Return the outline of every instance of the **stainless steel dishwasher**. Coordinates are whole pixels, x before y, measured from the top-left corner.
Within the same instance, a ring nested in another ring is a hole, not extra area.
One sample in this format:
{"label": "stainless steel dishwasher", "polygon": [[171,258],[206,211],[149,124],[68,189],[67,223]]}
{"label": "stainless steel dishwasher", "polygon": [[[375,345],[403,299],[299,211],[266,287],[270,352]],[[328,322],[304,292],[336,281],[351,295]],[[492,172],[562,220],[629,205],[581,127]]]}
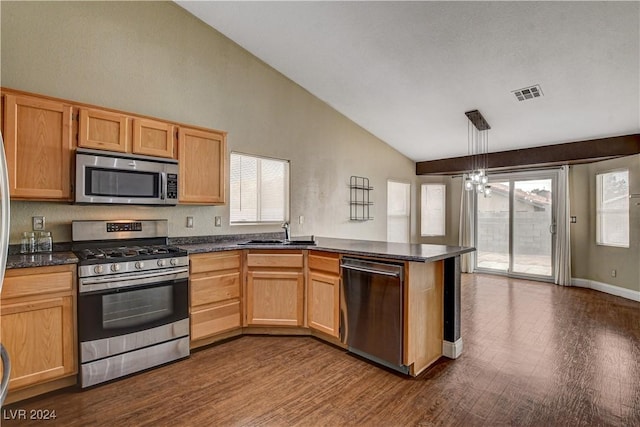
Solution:
{"label": "stainless steel dishwasher", "polygon": [[349,351],[400,372],[408,373],[408,367],[402,364],[403,334],[403,302],[404,268],[402,264],[382,262],[343,256],[341,264],[342,273],[340,331],[341,342],[348,346]]}

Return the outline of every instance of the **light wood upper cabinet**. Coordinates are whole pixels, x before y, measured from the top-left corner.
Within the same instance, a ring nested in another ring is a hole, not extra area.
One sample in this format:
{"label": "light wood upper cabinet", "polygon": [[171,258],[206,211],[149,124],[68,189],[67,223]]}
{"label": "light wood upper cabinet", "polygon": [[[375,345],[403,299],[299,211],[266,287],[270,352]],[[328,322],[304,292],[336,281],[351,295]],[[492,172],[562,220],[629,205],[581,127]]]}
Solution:
{"label": "light wood upper cabinet", "polygon": [[180,127],[178,133],[179,190],[179,204],[225,204],[226,139],[225,133]]}
{"label": "light wood upper cabinet", "polygon": [[339,265],[339,254],[318,252],[311,252],[308,257],[309,270],[308,283],[307,315],[309,327],[325,333],[336,338],[339,336],[339,290],[340,286]]}
{"label": "light wood upper cabinet", "polygon": [[46,390],[44,384],[49,384],[50,389],[60,388],[50,385],[57,380],[70,377],[70,381],[60,386],[66,386],[74,383],[78,365],[77,360],[75,271],[76,265],[52,266],[7,270],[1,297],[1,325],[2,341],[11,358],[11,374],[8,401],[13,401],[30,396],[29,392],[36,387],[35,395]]}
{"label": "light wood upper cabinet", "polygon": [[71,200],[72,157],[74,146],[72,135],[72,106],[65,103],[30,96],[16,95],[7,92],[4,96],[4,141],[7,163],[11,198],[16,199],[49,200]]}
{"label": "light wood upper cabinet", "polygon": [[133,118],[133,138],[132,153],[160,157],[175,158],[175,146],[174,142],[175,138],[175,125],[160,121],[138,118]]}
{"label": "light wood upper cabinet", "polygon": [[84,108],[80,108],[79,113],[78,142],[78,147],[106,150],[118,152],[131,152],[128,124],[129,118],[125,115],[106,111]]}

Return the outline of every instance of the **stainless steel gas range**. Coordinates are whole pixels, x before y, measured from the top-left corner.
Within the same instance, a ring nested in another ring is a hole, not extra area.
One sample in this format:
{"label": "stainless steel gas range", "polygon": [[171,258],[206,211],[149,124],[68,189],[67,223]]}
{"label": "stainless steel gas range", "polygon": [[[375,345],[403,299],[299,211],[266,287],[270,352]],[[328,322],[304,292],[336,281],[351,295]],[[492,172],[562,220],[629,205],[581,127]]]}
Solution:
{"label": "stainless steel gas range", "polygon": [[72,221],[73,249],[79,259],[78,276],[78,334],[80,349],[80,383],[83,388],[189,356],[188,271],[187,251],[168,245],[168,225],[166,220],[118,220],[114,221]]}

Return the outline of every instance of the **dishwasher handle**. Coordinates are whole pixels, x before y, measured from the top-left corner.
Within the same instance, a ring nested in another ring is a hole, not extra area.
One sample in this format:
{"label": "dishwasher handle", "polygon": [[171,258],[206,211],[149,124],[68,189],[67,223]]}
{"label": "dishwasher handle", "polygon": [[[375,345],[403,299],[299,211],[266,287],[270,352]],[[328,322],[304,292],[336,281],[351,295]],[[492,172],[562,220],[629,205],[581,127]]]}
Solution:
{"label": "dishwasher handle", "polygon": [[398,278],[402,277],[400,272],[387,271],[374,269],[346,264],[341,264],[341,267],[346,269],[373,274],[388,276]]}

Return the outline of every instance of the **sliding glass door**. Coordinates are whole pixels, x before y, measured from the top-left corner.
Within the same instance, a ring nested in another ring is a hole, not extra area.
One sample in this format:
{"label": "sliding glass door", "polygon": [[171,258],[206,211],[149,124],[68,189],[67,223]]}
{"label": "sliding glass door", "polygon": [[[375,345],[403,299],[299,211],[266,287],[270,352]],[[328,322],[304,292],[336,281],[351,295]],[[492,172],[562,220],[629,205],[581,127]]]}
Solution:
{"label": "sliding glass door", "polygon": [[519,277],[527,277],[552,280],[554,272],[555,216],[555,200],[556,172],[529,172],[491,176],[492,194],[487,198],[477,194],[476,205],[476,271],[506,274]]}

